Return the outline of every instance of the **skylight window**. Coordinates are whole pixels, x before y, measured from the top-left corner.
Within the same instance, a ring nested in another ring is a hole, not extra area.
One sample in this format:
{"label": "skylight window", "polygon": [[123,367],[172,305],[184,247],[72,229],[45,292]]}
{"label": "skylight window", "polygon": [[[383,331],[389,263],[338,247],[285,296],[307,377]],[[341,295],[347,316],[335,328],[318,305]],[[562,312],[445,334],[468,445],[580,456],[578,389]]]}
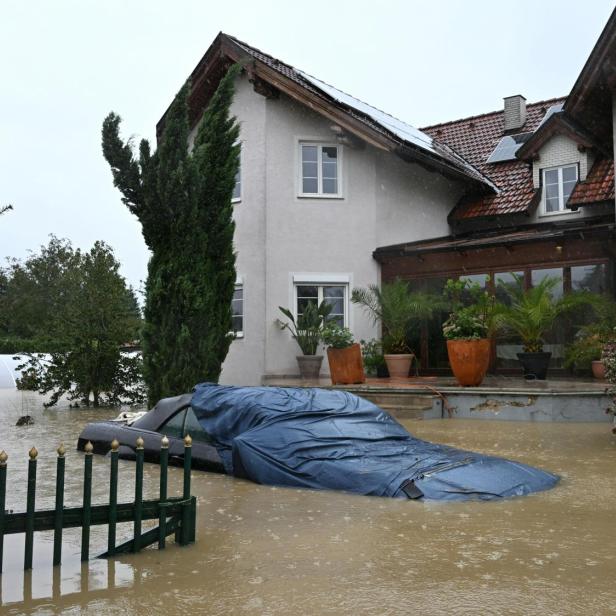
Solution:
{"label": "skylight window", "polygon": [[501,139],[486,161],[488,163],[493,163],[507,161],[516,159],[516,152],[530,137],[534,133],[530,132],[529,132],[506,136]]}

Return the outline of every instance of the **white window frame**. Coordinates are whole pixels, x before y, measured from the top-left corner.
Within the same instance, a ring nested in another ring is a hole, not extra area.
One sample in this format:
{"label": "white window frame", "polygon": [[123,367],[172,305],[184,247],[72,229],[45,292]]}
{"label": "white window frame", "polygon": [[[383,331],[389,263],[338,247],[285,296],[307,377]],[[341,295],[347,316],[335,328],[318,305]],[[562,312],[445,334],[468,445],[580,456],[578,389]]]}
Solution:
{"label": "white window frame", "polygon": [[[339,199],[343,198],[342,178],[343,158],[343,149],[342,145],[337,143],[316,141],[301,139],[298,143],[298,197],[303,198],[330,199]],[[317,165],[317,180],[318,192],[314,193],[303,193],[303,164],[302,146],[315,146],[318,148]],[[325,147],[334,147],[337,151],[337,193],[324,193],[323,188],[322,165],[322,149]]]}
{"label": "white window frame", "polygon": [[[234,188],[235,193],[235,187],[239,186],[239,196],[232,196],[231,203],[235,204],[236,203],[240,203],[242,200],[242,156],[243,148],[241,142],[240,144],[239,161],[239,165],[236,177]],[[239,180],[237,179],[239,176]]]}
{"label": "white window frame", "polygon": [[[563,182],[563,169],[568,168],[575,168],[576,172],[576,183],[579,182],[579,163],[570,163],[572,164],[567,164],[541,169],[542,189],[542,216],[549,216],[579,213],[579,211],[568,210],[564,201]],[[559,209],[555,211],[547,211],[546,172],[554,171],[558,171],[558,201]]]}
{"label": "white window frame", "polygon": [[335,286],[343,288],[343,301],[344,319],[343,326],[349,328],[349,282],[348,278],[343,279],[337,276],[332,280],[328,280],[321,276],[316,280],[312,280],[304,279],[300,276],[295,276],[293,282],[293,315],[297,321],[298,315],[298,286],[316,286],[318,290],[317,301],[317,305],[320,305],[324,298],[323,291],[323,287],[328,286]]}
{"label": "white window frame", "polygon": [[[242,330],[237,332],[232,330],[230,333],[234,336],[235,339],[240,339],[244,338],[245,326],[245,306],[244,287],[243,280],[239,277],[236,281],[234,291],[238,289],[242,289],[242,298],[241,302],[242,308],[241,314],[242,318]],[[238,300],[232,300],[233,302]]]}

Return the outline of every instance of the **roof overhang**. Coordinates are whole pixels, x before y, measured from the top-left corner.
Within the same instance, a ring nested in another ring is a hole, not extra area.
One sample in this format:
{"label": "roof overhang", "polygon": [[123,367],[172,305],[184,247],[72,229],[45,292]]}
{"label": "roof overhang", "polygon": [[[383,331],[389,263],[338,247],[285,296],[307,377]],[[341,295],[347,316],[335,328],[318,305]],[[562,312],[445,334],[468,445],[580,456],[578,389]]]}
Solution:
{"label": "roof overhang", "polygon": [[[232,63],[240,64],[256,91],[269,97],[276,97],[281,93],[306,106],[338,126],[344,131],[379,149],[392,152],[404,160],[417,163],[429,170],[438,172],[452,179],[463,182],[475,193],[490,194],[498,191],[492,182],[454,153],[449,155],[460,160],[460,168],[447,160],[395,137],[386,130],[376,130],[367,124],[356,110],[351,113],[341,105],[316,91],[305,87],[250,54],[231,37],[220,32],[190,75],[191,91],[189,98],[189,112],[191,127],[197,124],[220,80]],[[157,124],[157,138],[161,136],[169,107]],[[463,170],[465,165],[469,171]]]}
{"label": "roof overhang", "polygon": [[585,127],[602,142],[611,143],[612,129],[612,94],[616,89],[616,9],[611,15],[573,87],[564,105],[564,111],[577,122]]}
{"label": "roof overhang", "polygon": [[542,124],[526,142],[520,147],[516,153],[516,157],[522,160],[531,160],[536,158],[539,154],[540,149],[555,135],[564,135],[576,143],[579,149],[589,149],[593,148],[603,152],[604,154],[609,155],[603,146],[592,134],[570,118],[564,112],[560,112],[553,115]]}
{"label": "roof overhang", "polygon": [[396,257],[415,256],[451,252],[463,252],[480,249],[509,247],[543,241],[556,241],[576,237],[583,239],[590,237],[605,234],[609,235],[613,233],[615,227],[612,220],[608,221],[592,224],[585,222],[577,222],[554,226],[550,225],[532,226],[521,228],[507,232],[495,231],[463,237],[446,236],[429,240],[424,240],[376,248],[373,254],[374,259],[379,262]]}

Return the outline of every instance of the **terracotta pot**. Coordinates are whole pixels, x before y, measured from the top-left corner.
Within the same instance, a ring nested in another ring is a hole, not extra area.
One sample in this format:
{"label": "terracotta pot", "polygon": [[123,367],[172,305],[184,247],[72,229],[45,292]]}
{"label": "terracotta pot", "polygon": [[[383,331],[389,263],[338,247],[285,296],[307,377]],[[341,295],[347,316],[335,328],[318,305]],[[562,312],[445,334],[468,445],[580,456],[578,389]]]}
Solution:
{"label": "terracotta pot", "polygon": [[400,377],[404,378],[408,377],[411,365],[414,355],[412,354],[385,354],[384,356],[387,366],[390,378]]}
{"label": "terracotta pot", "polygon": [[323,359],[323,355],[301,355],[296,357],[298,364],[301,378],[304,379],[317,380],[319,377],[320,370]]}
{"label": "terracotta pot", "polygon": [[593,376],[597,379],[601,380],[605,380],[606,376],[605,373],[606,371],[604,363],[600,360],[593,360],[591,364]]}
{"label": "terracotta pot", "polygon": [[463,386],[476,386],[480,385],[484,378],[489,366],[490,356],[490,339],[477,339],[475,340],[447,340],[447,346],[449,362],[455,377],[459,384]]}
{"label": "terracotta pot", "polygon": [[332,384],[351,384],[364,383],[366,379],[363,364],[360,344],[356,343],[346,348],[328,348],[327,352]]}

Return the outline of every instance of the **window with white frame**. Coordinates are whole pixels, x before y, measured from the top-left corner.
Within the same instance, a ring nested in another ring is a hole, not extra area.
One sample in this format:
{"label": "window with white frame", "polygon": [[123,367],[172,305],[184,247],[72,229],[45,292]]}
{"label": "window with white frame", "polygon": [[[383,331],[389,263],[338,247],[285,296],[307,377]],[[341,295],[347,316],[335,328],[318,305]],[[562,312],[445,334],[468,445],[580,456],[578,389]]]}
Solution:
{"label": "window with white frame", "polygon": [[544,213],[556,213],[566,211],[566,204],[578,180],[578,168],[577,164],[570,165],[541,170],[543,175],[543,195]]}
{"label": "window with white frame", "polygon": [[310,302],[319,306],[324,301],[331,305],[332,309],[327,318],[327,322],[334,322],[341,326],[348,326],[348,284],[313,284],[305,283],[299,284],[295,283],[296,309],[296,315],[299,319]]}
{"label": "window with white frame", "polygon": [[232,195],[232,203],[239,202],[241,199],[241,151],[240,149],[239,158],[239,163],[235,178],[235,183]]}
{"label": "window with white frame", "polygon": [[243,285],[242,283],[241,283],[236,283],[232,303],[232,330],[235,337],[239,338],[243,337],[244,333],[243,321],[244,317]]}
{"label": "window with white frame", "polygon": [[340,196],[340,161],[341,147],[337,145],[309,143],[300,143],[300,196]]}

